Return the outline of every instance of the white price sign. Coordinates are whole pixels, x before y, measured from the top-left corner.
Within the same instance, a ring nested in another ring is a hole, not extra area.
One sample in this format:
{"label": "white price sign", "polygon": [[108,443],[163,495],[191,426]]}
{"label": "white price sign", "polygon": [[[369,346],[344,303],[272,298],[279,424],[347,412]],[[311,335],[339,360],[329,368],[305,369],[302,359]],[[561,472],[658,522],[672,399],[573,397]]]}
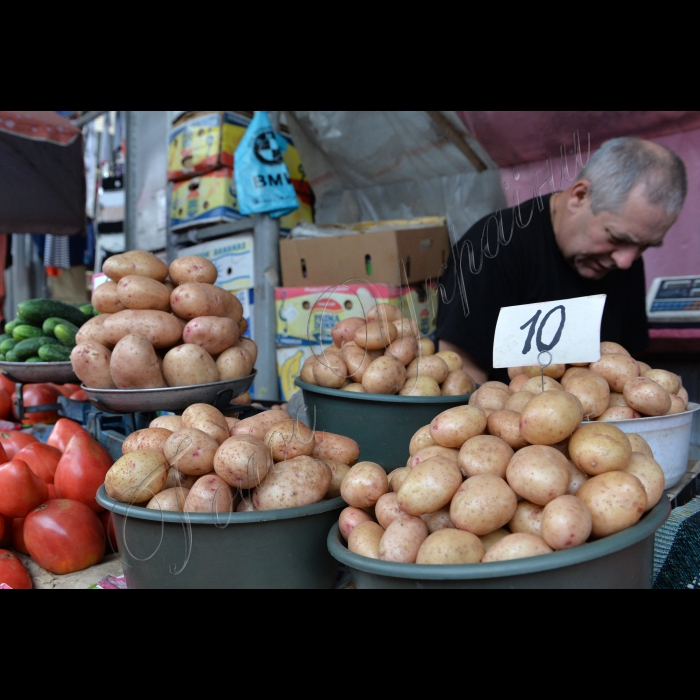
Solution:
{"label": "white price sign", "polygon": [[593,362],[600,359],[600,327],[606,294],[501,308],[496,327],[493,348],[493,368],[501,368],[553,363],[554,364]]}

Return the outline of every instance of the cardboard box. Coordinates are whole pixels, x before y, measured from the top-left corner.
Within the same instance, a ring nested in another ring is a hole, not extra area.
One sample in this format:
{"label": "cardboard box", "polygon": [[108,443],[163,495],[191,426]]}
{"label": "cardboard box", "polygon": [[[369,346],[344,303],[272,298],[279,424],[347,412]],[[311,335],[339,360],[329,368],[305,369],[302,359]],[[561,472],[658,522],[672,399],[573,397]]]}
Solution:
{"label": "cardboard box", "polygon": [[404,315],[417,321],[421,335],[432,340],[436,339],[437,316],[439,293],[438,283],[419,285],[415,285],[406,291],[405,287],[400,298],[400,307]]}
{"label": "cardboard box", "polygon": [[288,401],[299,389],[293,382],[299,375],[304,362],[314,351],[318,356],[322,351],[320,347],[304,346],[281,348],[276,349],[278,379],[279,377],[280,396],[283,401]]}
{"label": "cardboard box", "polygon": [[282,280],[285,287],[291,287],[339,284],[355,279],[398,286],[435,280],[439,277],[449,257],[450,245],[447,227],[443,224],[423,227],[395,228],[325,238],[291,239],[280,240],[280,253]]}
{"label": "cardboard box", "polygon": [[217,268],[218,276],[215,284],[230,291],[254,288],[254,238],[252,234],[238,234],[228,237],[214,240],[184,248],[178,251],[178,257],[194,255],[210,260]]}
{"label": "cardboard box", "polygon": [[[170,215],[171,230],[175,231],[194,227],[239,220],[246,217],[239,211],[232,168],[223,167],[191,179],[177,182],[173,186]],[[289,214],[280,218],[280,227],[282,231],[290,231],[295,224],[301,221],[313,222],[313,214],[310,197],[303,195],[297,190],[300,207]]]}
{"label": "cardboard box", "polygon": [[253,325],[254,292],[254,289],[245,289],[231,292],[239,299],[243,307],[243,318],[248,322],[248,327],[246,331],[243,335],[252,339],[255,340]]}

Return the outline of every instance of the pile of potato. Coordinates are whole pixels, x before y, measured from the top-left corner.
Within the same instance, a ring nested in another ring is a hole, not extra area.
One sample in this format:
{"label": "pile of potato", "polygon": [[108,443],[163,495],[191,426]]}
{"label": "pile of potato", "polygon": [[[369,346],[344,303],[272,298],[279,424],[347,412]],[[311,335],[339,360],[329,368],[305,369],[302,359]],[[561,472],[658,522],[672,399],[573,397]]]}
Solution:
{"label": "pile of potato", "polygon": [[523,558],[578,546],[590,540],[605,537],[635,524],[663,496],[664,474],[645,439],[605,422],[584,422],[584,404],[574,393],[549,386],[550,377],[545,377],[545,392],[541,391],[542,378],[524,376],[524,389],[517,393],[501,382],[487,382],[473,394],[468,405],[447,409],[415,433],[410,442],[408,464],[387,474],[379,464],[364,461],[354,465],[344,477],[339,492],[349,505],[340,515],[339,526],[351,552],[377,559],[395,562],[427,564],[461,564]]}
{"label": "pile of potato", "polygon": [[[615,421],[650,416],[668,415],[685,411],[688,403],[688,394],[679,375],[663,369],[652,369],[648,364],[635,360],[623,346],[612,342],[601,342],[601,360],[592,363],[567,366],[562,364],[552,364],[545,368],[545,388],[563,390],[575,395],[584,407],[584,420]],[[511,380],[509,388],[516,393],[517,399],[488,389],[480,399],[478,391],[469,401],[489,411],[505,409],[520,411],[527,401],[542,390],[540,366],[512,368],[508,370]]]}
{"label": "pile of potato", "polygon": [[110,279],[93,291],[92,304],[100,314],[86,322],[76,335],[76,346],[71,353],[71,362],[75,373],[87,387],[101,389],[145,389],[192,385],[239,378],[251,374],[257,355],[257,347],[251,339],[241,337],[247,328],[240,301],[231,293],[215,285],[217,269],[209,260],[194,256],[178,258],[168,266],[152,253],[135,250],[108,258],[102,269]]}
{"label": "pile of potato", "polygon": [[219,513],[280,509],[308,505],[339,496],[341,480],[359,458],[359,445],[350,438],[322,431],[313,431],[283,410],[271,409],[242,420],[227,417],[209,404],[194,404],[186,409],[181,416],[169,415],[155,418],[148,428],[134,432],[123,443],[123,456],[115,462],[106,475],[105,488],[108,495],[116,500],[159,510]]}
{"label": "pile of potato", "polygon": [[414,320],[404,317],[400,309],[382,302],[368,310],[366,318],[352,317],[339,322],[332,329],[333,345],[326,347],[321,355],[312,355],[305,361],[299,379],[310,384],[353,392],[384,394],[397,394],[405,396],[449,396],[470,394],[476,387],[474,381],[462,368],[462,359],[456,353],[447,351],[436,353],[434,343],[426,338],[421,338],[418,326]]}

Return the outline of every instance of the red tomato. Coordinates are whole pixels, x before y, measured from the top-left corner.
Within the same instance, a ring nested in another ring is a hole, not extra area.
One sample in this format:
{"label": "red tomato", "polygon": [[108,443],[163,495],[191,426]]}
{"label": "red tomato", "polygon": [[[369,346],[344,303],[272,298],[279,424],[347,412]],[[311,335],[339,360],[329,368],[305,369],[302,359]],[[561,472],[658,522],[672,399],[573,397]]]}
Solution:
{"label": "red tomato", "polygon": [[107,545],[111,546],[112,552],[118,552],[118,545],[115,530],[114,519],[110,510],[105,510],[98,516],[103,526],[105,532]]}
{"label": "red tomato", "polygon": [[14,518],[12,521],[12,545],[15,550],[26,555],[30,555],[24,542],[23,529],[25,518]]}
{"label": "red tomato", "polygon": [[72,389],[66,388],[66,385],[51,383],[50,386],[54,387],[60,394],[66,397],[70,396],[73,391]]}
{"label": "red tomato", "polygon": [[105,509],[97,503],[95,496],[98,489],[104,482],[107,471],[111,468],[113,461],[107,450],[103,447],[86,432],[82,431],[75,434],[68,444],[58,464],[54,478],[54,485],[59,498],[66,498],[78,501],[88,506],[97,513]]}
{"label": "red tomato", "polygon": [[0,388],[0,419],[6,420],[10,418],[12,414],[12,401],[10,397],[4,389]]}
{"label": "red tomato", "polygon": [[31,470],[47,484],[53,484],[55,471],[62,455],[61,451],[56,448],[37,441],[37,442],[30,443],[17,452],[14,459],[20,459],[27,463]]}
{"label": "red tomato", "polygon": [[105,533],[99,518],[88,506],[76,501],[64,499],[49,501],[36,508],[26,517],[24,525],[24,540],[30,555],[38,565],[56,574],[66,574],[81,570],[97,564],[102,560],[105,550]]}
{"label": "red tomato", "polygon": [[34,442],[38,442],[38,440],[33,436],[23,432],[14,430],[12,431],[4,431],[0,432],[0,442],[6,454],[7,458],[5,461],[12,459],[18,451],[28,444]]}
{"label": "red tomato", "polygon": [[[29,407],[52,404],[56,404],[58,396],[61,395],[54,385],[47,383],[40,383],[36,384],[25,384],[23,388],[23,402],[25,407]],[[33,413],[27,413],[25,410],[25,415],[22,421],[26,424],[32,424],[41,423],[48,424],[55,423],[58,419],[58,411],[44,411]],[[17,420],[20,420],[14,406],[15,396],[16,392],[12,394],[13,408],[13,414]]]}
{"label": "red tomato", "polygon": [[27,464],[23,460],[15,459],[0,466],[0,513],[15,518],[22,518],[39,505],[45,502],[48,497],[48,490],[44,481],[34,474]]}
{"label": "red tomato", "polygon": [[5,462],[9,461],[9,458],[6,453],[4,448],[1,443],[0,446],[0,464],[4,464]]}
{"label": "red tomato", "polygon": [[78,432],[82,432],[86,434],[88,433],[79,423],[67,418],[59,418],[51,432],[47,440],[46,444],[56,448],[62,452],[64,452],[71,438]]}
{"label": "red tomato", "polygon": [[55,487],[53,484],[47,484],[48,494],[48,499],[46,500],[54,500],[58,498]]}
{"label": "red tomato", "polygon": [[0,516],[0,540],[1,542],[4,538],[5,532],[5,520],[4,516]]}
{"label": "red tomato", "polygon": [[69,395],[81,389],[80,384],[67,383],[63,385],[67,389],[69,390]]}
{"label": "red tomato", "polygon": [[10,397],[15,390],[16,386],[14,382],[13,382],[3,374],[0,373],[0,386]]}
{"label": "red tomato", "polygon": [[14,589],[32,589],[33,587],[31,579],[28,572],[17,556],[6,550],[0,549],[0,583],[4,583]]}
{"label": "red tomato", "polygon": [[12,543],[12,518],[7,517],[0,514],[0,532],[4,532],[4,534],[0,534],[0,549],[9,547]]}
{"label": "red tomato", "polygon": [[88,401],[88,397],[85,391],[81,389],[71,394],[69,398],[72,400],[81,401]]}

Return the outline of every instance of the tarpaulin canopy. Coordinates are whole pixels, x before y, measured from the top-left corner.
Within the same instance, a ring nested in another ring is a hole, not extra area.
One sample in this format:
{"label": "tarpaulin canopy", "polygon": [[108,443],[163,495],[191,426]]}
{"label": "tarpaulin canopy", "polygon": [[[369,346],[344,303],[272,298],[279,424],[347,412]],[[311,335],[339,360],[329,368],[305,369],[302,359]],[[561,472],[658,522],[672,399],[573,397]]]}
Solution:
{"label": "tarpaulin canopy", "polygon": [[0,111],[0,233],[24,233],[70,235],[84,232],[86,223],[85,210],[86,189],[81,131],[67,120],[53,112],[35,111]]}

